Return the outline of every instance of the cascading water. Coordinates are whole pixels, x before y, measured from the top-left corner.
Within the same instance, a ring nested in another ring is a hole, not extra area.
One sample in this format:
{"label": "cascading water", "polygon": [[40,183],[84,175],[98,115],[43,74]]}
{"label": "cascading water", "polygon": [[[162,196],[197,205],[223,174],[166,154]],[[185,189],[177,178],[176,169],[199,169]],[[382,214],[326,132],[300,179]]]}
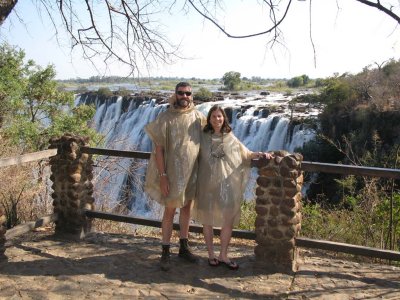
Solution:
{"label": "cascading water", "polygon": [[[263,97],[255,96],[248,96],[244,99],[235,99],[227,98],[222,101],[204,103],[196,106],[198,110],[207,116],[208,111],[213,105],[217,104],[225,108],[229,115],[234,134],[252,151],[264,151],[285,150],[292,152],[298,147],[302,147],[304,143],[314,138],[314,131],[301,123],[293,126],[290,119],[292,115],[296,117],[308,117],[318,115],[318,109],[308,109],[306,114],[294,113],[287,107],[290,99],[280,94],[275,94]],[[77,97],[77,104],[93,104],[97,107],[93,125],[99,133],[104,135],[104,148],[123,150],[132,150],[150,152],[152,148],[151,141],[144,131],[145,125],[154,120],[158,114],[167,108],[167,104],[157,104],[155,99],[137,99],[129,100],[114,96],[112,98],[100,100],[97,96],[83,95]],[[160,210],[158,204],[148,199],[142,189],[147,162],[146,160],[120,159],[114,161],[108,158],[96,171],[94,181],[96,203],[101,205],[105,203],[112,207],[117,206],[121,201],[129,207],[133,215],[148,217],[158,216]],[[255,170],[253,170],[244,199],[253,199],[256,174]]]}

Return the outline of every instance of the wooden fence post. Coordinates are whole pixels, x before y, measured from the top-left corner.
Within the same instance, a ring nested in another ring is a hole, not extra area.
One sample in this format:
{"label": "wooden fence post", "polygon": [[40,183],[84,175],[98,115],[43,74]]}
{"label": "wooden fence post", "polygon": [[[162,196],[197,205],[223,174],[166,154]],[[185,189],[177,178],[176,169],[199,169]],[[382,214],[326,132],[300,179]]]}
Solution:
{"label": "wooden fence post", "polygon": [[257,262],[262,264],[265,269],[272,272],[292,273],[298,269],[297,260],[297,250],[295,246],[295,238],[298,234],[301,226],[301,190],[303,182],[303,176],[300,169],[302,158],[301,154],[290,154],[285,151],[274,151],[275,158],[268,161],[264,159],[255,164],[259,169],[257,182],[258,186],[256,190],[256,211],[257,215],[255,223],[255,228],[257,246],[254,249]]}
{"label": "wooden fence post", "polygon": [[67,134],[59,138],[55,138],[51,139],[49,148],[57,148],[57,155],[50,158],[52,187],[53,191],[52,195],[53,199],[54,212],[57,213],[58,217],[55,230],[56,234],[67,237],[78,238],[83,238],[86,232],[89,232],[91,228],[91,221],[85,216],[84,209],[89,210],[94,210],[93,185],[91,181],[93,177],[93,163],[91,155],[81,152],[80,148],[84,146],[88,146],[88,138],[84,138]]}
{"label": "wooden fence post", "polygon": [[8,259],[7,258],[5,255],[5,244],[6,240],[5,236],[6,230],[6,216],[1,207],[0,210],[0,260]]}

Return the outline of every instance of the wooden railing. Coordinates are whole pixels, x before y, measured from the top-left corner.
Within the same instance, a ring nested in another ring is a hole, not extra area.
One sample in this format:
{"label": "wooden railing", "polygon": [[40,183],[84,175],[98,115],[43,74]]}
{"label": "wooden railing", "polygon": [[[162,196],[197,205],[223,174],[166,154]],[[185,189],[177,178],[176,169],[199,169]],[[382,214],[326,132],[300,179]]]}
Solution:
{"label": "wooden railing", "polygon": [[[297,247],[313,248],[353,254],[390,260],[400,261],[400,252],[334,242],[297,237],[295,240]],[[301,167],[302,171],[315,172],[321,172],[352,175],[367,176],[396,179],[400,179],[400,169],[390,169],[370,167],[353,166],[336,164],[319,163],[303,161]],[[96,218],[135,224],[154,227],[161,227],[161,221],[149,219],[90,210],[84,210],[85,215],[89,218]],[[110,156],[144,159],[149,159],[151,153],[147,152],[126,151],[85,147],[79,148],[83,153]],[[55,156],[57,152],[56,148],[10,158],[6,158],[0,159],[0,167],[15,165],[27,162],[30,162]],[[6,232],[6,238],[10,239],[38,227],[48,224],[57,220],[57,214],[53,214],[32,222],[19,225]],[[233,230],[232,236],[235,237],[254,240],[256,234],[252,231],[238,230]],[[191,224],[189,230],[191,232],[202,233],[202,226]],[[214,234],[219,235],[220,229],[214,229]],[[175,230],[179,230],[179,224],[173,224]]]}
{"label": "wooden railing", "polygon": [[0,159],[0,167],[4,167],[8,166],[17,165],[24,163],[31,162],[39,160],[48,158],[56,155],[57,153],[57,149],[49,149],[43,151],[26,154],[13,157],[9,158],[4,158]]}
{"label": "wooden railing", "polygon": [[[392,169],[372,167],[357,166],[337,164],[323,163],[311,162],[307,161],[303,161],[301,167],[302,171],[315,172],[319,172],[339,174],[366,176],[386,178],[400,179],[400,169]],[[92,154],[130,158],[146,159],[150,158],[150,152],[129,151],[115,150],[99,148],[82,147],[81,151],[85,153]]]}

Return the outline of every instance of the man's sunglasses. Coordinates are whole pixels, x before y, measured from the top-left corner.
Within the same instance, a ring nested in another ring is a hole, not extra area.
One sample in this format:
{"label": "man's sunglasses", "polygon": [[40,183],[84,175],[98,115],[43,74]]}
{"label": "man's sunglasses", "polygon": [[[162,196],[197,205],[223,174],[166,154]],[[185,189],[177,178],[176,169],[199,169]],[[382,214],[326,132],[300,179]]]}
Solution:
{"label": "man's sunglasses", "polygon": [[181,96],[185,95],[189,97],[190,96],[192,95],[192,92],[188,91],[184,92],[185,91],[178,91],[175,93]]}

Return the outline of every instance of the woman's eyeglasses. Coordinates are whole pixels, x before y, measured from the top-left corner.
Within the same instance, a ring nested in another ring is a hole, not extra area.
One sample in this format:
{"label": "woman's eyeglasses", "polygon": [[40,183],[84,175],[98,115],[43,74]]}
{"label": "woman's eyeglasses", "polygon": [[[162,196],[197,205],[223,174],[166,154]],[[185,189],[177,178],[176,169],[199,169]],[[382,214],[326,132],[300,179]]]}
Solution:
{"label": "woman's eyeglasses", "polygon": [[181,96],[185,95],[189,97],[190,95],[191,97],[192,92],[188,91],[184,92],[186,91],[178,91],[175,93]]}

